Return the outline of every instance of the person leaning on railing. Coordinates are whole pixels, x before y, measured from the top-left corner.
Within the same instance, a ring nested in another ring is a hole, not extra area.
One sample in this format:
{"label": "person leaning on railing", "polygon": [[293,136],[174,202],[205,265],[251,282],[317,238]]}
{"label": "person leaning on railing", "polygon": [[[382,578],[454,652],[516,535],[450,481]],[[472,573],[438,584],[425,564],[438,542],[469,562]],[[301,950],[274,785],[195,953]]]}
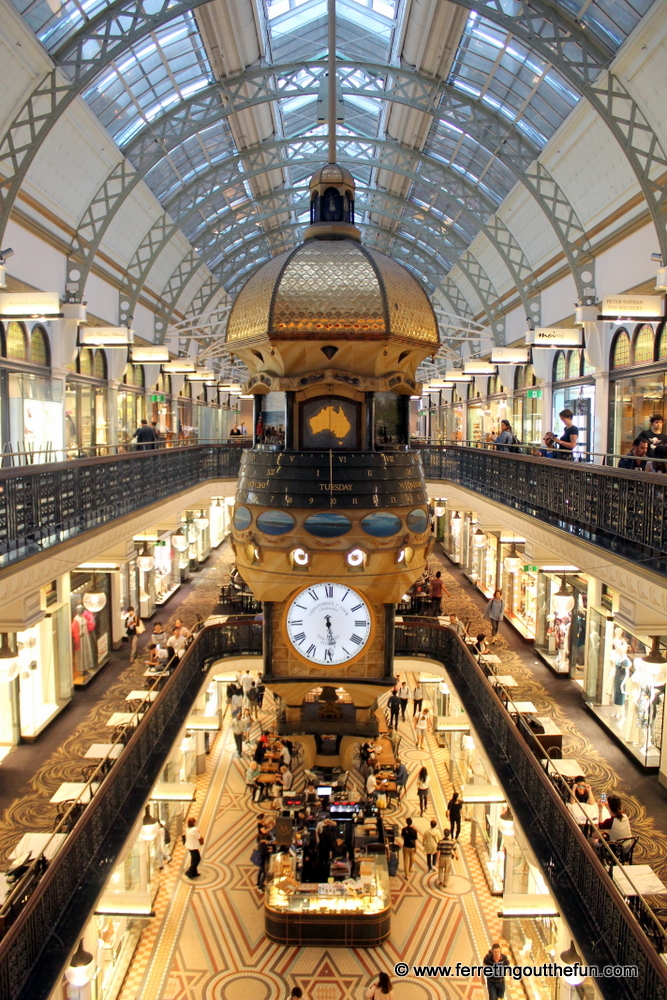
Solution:
{"label": "person leaning on railing", "polygon": [[633,443],[633,445],[628,454],[619,460],[618,468],[639,471],[653,471],[653,466],[647,457],[649,445],[647,441],[638,437]]}

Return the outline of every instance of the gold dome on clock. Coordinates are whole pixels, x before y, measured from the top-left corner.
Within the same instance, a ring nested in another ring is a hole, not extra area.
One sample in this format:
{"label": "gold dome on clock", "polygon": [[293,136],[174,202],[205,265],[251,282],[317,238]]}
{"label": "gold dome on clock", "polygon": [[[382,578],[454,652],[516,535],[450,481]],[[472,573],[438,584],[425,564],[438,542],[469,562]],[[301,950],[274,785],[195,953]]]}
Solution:
{"label": "gold dome on clock", "polygon": [[244,347],[252,342],[290,340],[397,340],[425,348],[437,348],[439,341],[437,321],[428,296],[417,280],[399,263],[381,252],[364,246],[352,239],[312,238],[296,248],[278,255],[258,269],[241,290],[230,313],[227,330],[227,344]]}

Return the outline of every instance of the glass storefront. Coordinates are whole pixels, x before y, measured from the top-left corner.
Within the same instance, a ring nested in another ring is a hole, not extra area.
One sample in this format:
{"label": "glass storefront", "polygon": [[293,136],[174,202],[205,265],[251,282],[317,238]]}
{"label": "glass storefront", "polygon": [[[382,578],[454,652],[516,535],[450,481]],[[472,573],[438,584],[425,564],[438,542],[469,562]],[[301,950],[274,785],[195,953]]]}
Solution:
{"label": "glass storefront", "polygon": [[119,389],[117,395],[118,444],[130,445],[135,429],[141,425],[141,419],[145,419],[145,398],[143,393],[131,390]]}
{"label": "glass storefront", "polygon": [[649,767],[659,767],[663,740],[664,700],[666,675],[664,665],[645,663],[642,658],[649,652],[651,644],[650,637],[630,630],[616,619],[611,611],[605,608],[591,608],[584,690],[585,699],[596,716],[625,746],[642,765]]}
{"label": "glass storefront", "polygon": [[535,648],[543,659],[556,673],[565,674],[578,681],[583,681],[586,652],[586,631],[588,582],[586,577],[578,575],[566,575],[565,588],[569,593],[569,599],[559,601],[556,596],[562,588],[563,575],[539,571],[537,579],[537,622],[535,640]]}
{"label": "glass storefront", "polygon": [[155,544],[152,553],[155,559],[154,573],[155,581],[155,606],[163,606],[179,588],[181,584],[178,562],[179,553],[172,546],[170,533],[167,537],[162,536]]}
{"label": "glass storefront", "polygon": [[576,452],[578,456],[581,451],[589,452],[593,450],[594,438],[595,404],[595,385],[591,383],[581,383],[553,389],[553,419],[551,428],[558,438],[562,435],[564,426],[559,416],[560,412],[564,409],[570,409],[573,414],[573,422],[579,431]]}
{"label": "glass storefront", "polygon": [[20,664],[19,685],[20,733],[22,739],[31,740],[35,738],[71,698],[71,676],[70,659],[68,647],[69,609],[67,603],[57,607],[51,607],[47,616],[35,626],[17,634],[16,639]]}
{"label": "glass storefront", "polygon": [[664,405],[667,383],[667,372],[655,372],[651,374],[640,374],[614,379],[610,385],[610,400],[611,424],[610,447],[614,454],[621,455],[626,454],[641,431],[649,428],[649,417],[654,414],[664,414]]}
{"label": "glass storefront", "polygon": [[59,450],[63,448],[62,391],[62,382],[48,377],[23,373],[10,373],[8,375],[9,419],[12,449],[35,451],[44,450]]}
{"label": "glass storefront", "polygon": [[[79,686],[86,685],[109,660],[111,649],[111,597],[110,574],[103,572],[93,574],[87,571],[79,571],[71,573],[70,607],[70,623],[72,647],[74,685]],[[104,605],[99,611],[91,611],[85,605],[83,597],[91,592],[102,593],[106,598]]]}
{"label": "glass storefront", "polygon": [[105,387],[74,381],[68,379],[66,385],[65,402],[66,418],[65,425],[67,454],[74,455],[79,448],[88,450],[97,446],[105,446],[108,442],[107,391]]}

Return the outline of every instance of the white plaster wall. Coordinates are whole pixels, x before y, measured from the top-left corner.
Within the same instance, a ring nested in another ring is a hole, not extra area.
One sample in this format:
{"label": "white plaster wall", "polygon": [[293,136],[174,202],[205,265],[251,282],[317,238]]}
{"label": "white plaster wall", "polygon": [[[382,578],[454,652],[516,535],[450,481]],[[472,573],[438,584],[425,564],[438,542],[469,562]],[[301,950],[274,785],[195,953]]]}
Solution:
{"label": "white plaster wall", "polygon": [[467,277],[456,265],[452,270],[449,275],[452,279],[459,287],[475,315],[483,311],[483,305],[478,295],[476,290]]}
{"label": "white plaster wall", "polygon": [[612,71],[623,80],[629,92],[640,104],[649,122],[660,139],[663,149],[667,150],[667,117],[665,113],[665,95],[667,91],[667,4],[662,0],[657,0],[633,33],[630,39],[621,49],[612,63]]}
{"label": "white plaster wall", "polygon": [[147,286],[159,294],[165,287],[185,256],[189,253],[191,246],[182,233],[178,231],[163,250],[149,274],[147,280]]}
{"label": "white plaster wall", "polygon": [[651,253],[658,251],[659,247],[654,226],[650,223],[600,255],[596,259],[596,289],[599,297],[624,292],[653,277],[659,265],[650,260]]}
{"label": "white plaster wall", "polygon": [[511,311],[506,316],[506,333],[505,342],[510,345],[516,341],[522,341],[526,330],[526,326],[525,311],[521,305]]}
{"label": "white plaster wall", "polygon": [[86,298],[88,311],[92,313],[112,326],[118,324],[119,298],[117,288],[95,274],[91,274],[86,284]]}
{"label": "white plaster wall", "polygon": [[503,259],[497,249],[484,234],[479,234],[471,246],[471,251],[485,271],[499,296],[515,287],[515,283]]}
{"label": "white plaster wall", "polygon": [[100,249],[125,266],[130,263],[136,250],[156,220],[164,213],[159,204],[145,184],[140,183],[125,200],[122,206],[116,213],[105,235]]}
{"label": "white plaster wall", "polygon": [[187,312],[193,298],[204,283],[210,277],[210,272],[207,267],[202,264],[187,284],[177,303],[176,307],[177,311],[183,313]]}
{"label": "white plaster wall", "polygon": [[9,221],[5,234],[4,247],[12,247],[15,255],[7,260],[7,270],[8,274],[40,290],[63,293],[66,275],[66,256],[12,220]]}
{"label": "white plaster wall", "polygon": [[138,303],[134,311],[134,318],[132,323],[132,327],[135,333],[135,336],[139,336],[151,342],[153,341],[154,335],[154,316],[153,312],[142,304]]}
{"label": "white plaster wall", "polygon": [[553,325],[574,312],[577,290],[572,276],[568,275],[546,288],[542,293],[541,299],[542,303],[542,326]]}
{"label": "white plaster wall", "polygon": [[522,184],[517,184],[501,205],[497,213],[514,236],[532,266],[536,267],[561,251],[561,247],[554,230],[539,204]]}
{"label": "white plaster wall", "polygon": [[50,61],[36,38],[26,30],[23,20],[9,0],[0,0],[0,93],[2,97],[0,104],[0,134],[4,131],[15,118],[31,92],[36,81],[46,75],[51,67]]}

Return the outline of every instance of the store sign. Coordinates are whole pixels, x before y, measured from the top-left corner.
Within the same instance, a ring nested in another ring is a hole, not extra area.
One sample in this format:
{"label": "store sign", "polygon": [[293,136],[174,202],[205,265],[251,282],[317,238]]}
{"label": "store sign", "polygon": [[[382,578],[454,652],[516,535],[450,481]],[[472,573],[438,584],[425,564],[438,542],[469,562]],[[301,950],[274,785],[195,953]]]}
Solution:
{"label": "store sign", "polygon": [[453,369],[445,371],[445,381],[468,383],[472,382],[474,376],[463,373],[465,372],[461,369]]}
{"label": "store sign", "polygon": [[97,644],[98,662],[100,663],[109,655],[109,638],[108,633],[103,633],[97,640]]}
{"label": "store sign", "polygon": [[523,572],[528,572],[537,573],[538,571],[538,566],[532,565],[524,565],[523,568]]}
{"label": "store sign", "polygon": [[617,319],[622,317],[631,318],[653,318],[658,319],[664,316],[664,296],[618,295],[616,296],[604,296],[602,302],[602,312],[598,319]]}
{"label": "store sign", "polygon": [[491,355],[491,362],[495,364],[524,364],[528,363],[528,348],[492,348]]}
{"label": "store sign", "polygon": [[464,363],[464,373],[476,376],[492,376],[497,374],[497,368],[495,364],[475,361],[476,362],[468,362]]}
{"label": "store sign", "polygon": [[39,318],[56,317],[61,315],[60,302],[58,293],[23,291],[22,292],[0,293],[0,315],[7,318],[14,317]]}
{"label": "store sign", "polygon": [[162,394],[152,394],[151,397],[151,401],[154,402],[160,403],[165,402],[165,396]]}
{"label": "store sign", "polygon": [[535,348],[579,348],[583,346],[583,333],[581,329],[577,328],[538,328],[533,331],[526,331],[526,343]]}
{"label": "store sign", "polygon": [[134,335],[132,330],[126,327],[79,327],[79,346],[111,348],[126,348],[132,344]]}
{"label": "store sign", "polygon": [[542,399],[542,389],[531,389],[526,394],[527,398],[536,399]]}
{"label": "store sign", "polygon": [[131,351],[131,361],[134,363],[161,363],[169,361],[169,351],[167,347],[161,346],[134,346]]}
{"label": "store sign", "polygon": [[165,362],[162,366],[162,373],[179,374],[193,373],[196,367],[194,363],[184,359]]}

